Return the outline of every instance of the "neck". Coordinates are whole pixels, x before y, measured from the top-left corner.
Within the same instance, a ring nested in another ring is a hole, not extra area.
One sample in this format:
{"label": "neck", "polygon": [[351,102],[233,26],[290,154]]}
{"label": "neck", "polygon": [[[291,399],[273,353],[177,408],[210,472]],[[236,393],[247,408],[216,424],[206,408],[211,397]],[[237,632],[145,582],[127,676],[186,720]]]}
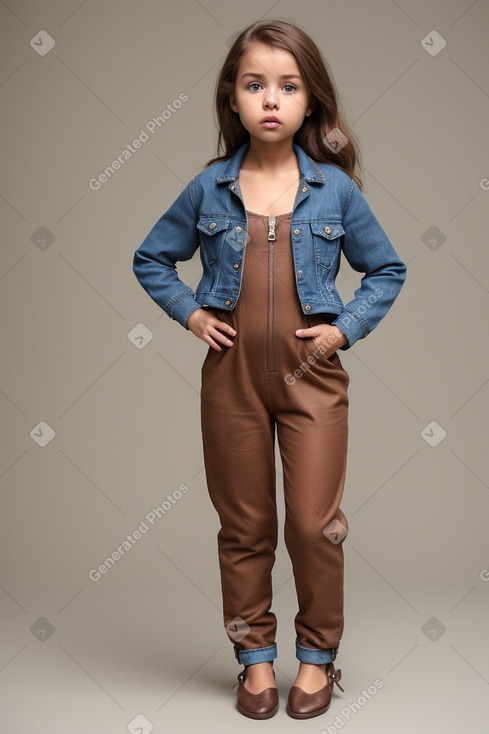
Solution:
{"label": "neck", "polygon": [[245,169],[257,171],[265,174],[269,173],[274,174],[297,168],[297,159],[292,146],[292,138],[276,142],[266,142],[250,137],[250,145],[243,162]]}

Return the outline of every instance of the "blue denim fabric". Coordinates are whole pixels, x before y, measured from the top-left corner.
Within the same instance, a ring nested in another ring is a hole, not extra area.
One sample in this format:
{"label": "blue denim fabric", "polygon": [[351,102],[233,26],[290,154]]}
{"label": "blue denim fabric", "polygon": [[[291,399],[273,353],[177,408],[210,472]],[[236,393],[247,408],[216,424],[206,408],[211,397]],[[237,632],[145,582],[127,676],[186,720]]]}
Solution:
{"label": "blue denim fabric", "polygon": [[239,662],[244,665],[248,665],[265,662],[272,661],[277,657],[277,643],[273,643],[273,645],[265,647],[245,650],[243,649],[238,649],[235,645],[235,655]]}
{"label": "blue denim fabric", "polygon": [[[333,322],[346,336],[349,342],[340,348],[346,350],[373,330],[391,307],[405,280],[407,268],[397,254],[356,183],[348,174],[332,164],[313,161],[300,146],[293,144],[301,176],[291,218],[291,236],[297,291],[303,312],[307,314],[329,313],[338,316]],[[239,297],[246,249],[248,222],[238,178],[241,162],[249,146],[246,141],[228,161],[217,162],[198,173],[156,223],[134,254],[133,271],[142,286],[156,303],[171,317],[187,328],[187,319],[196,308],[208,306],[229,310],[234,308]],[[352,269],[364,274],[351,300],[344,305],[335,285],[342,251]],[[199,248],[203,273],[195,291],[179,279],[175,263],[191,259]]]}
{"label": "blue denim fabric", "polygon": [[296,636],[296,657],[300,662],[315,664],[321,664],[331,662],[336,658],[336,654],[337,648],[321,649],[311,648],[305,647],[300,645]]}
{"label": "blue denim fabric", "polygon": [[[236,659],[243,665],[248,665],[276,660],[278,655],[277,642],[272,645],[262,648],[246,649],[240,649],[234,645]],[[334,661],[336,657],[337,648],[320,649],[305,647],[300,645],[297,636],[295,641],[296,649],[296,658],[302,662],[314,664],[321,664]]]}

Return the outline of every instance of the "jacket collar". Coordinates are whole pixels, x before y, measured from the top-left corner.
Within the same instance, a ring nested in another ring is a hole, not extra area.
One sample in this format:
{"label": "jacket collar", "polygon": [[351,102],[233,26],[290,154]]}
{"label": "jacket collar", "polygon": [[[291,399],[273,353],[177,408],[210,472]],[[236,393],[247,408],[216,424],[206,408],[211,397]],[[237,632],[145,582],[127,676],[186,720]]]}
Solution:
{"label": "jacket collar", "polygon": [[[323,174],[315,164],[313,160],[309,157],[301,147],[293,142],[292,147],[297,156],[301,177],[305,181],[323,184],[325,182],[325,178]],[[239,172],[242,160],[249,147],[250,143],[248,140],[236,152],[231,158],[227,160],[221,174],[216,179],[217,183],[238,179]]]}

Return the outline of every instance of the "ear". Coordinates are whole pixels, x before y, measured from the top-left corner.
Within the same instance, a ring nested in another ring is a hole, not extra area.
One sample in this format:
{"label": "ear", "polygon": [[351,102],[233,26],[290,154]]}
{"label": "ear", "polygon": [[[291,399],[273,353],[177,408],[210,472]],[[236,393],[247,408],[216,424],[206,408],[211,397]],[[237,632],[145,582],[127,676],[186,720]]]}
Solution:
{"label": "ear", "polygon": [[310,116],[316,107],[316,103],[314,99],[307,108],[306,113],[305,111],[305,116]]}
{"label": "ear", "polygon": [[232,110],[233,111],[237,113],[238,111],[238,107],[236,103],[235,98],[233,94],[230,94],[229,97],[229,103]]}

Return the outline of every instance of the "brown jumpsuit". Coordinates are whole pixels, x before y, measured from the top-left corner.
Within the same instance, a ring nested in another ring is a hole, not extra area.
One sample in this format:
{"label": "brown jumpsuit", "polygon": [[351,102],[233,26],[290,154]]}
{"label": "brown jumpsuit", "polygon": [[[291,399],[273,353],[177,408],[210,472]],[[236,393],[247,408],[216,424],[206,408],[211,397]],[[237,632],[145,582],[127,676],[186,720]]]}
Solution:
{"label": "brown jumpsuit", "polygon": [[201,421],[206,477],[209,495],[222,525],[217,537],[225,629],[234,646],[237,660],[246,665],[276,658],[276,615],[270,611],[273,597],[271,576],[278,536],[275,484],[275,428],[282,462],[286,517],[283,535],[292,564],[299,609],[295,621],[297,659],[317,664],[335,659],[343,630],[343,541],[348,531],[348,522],[339,507],[344,487],[348,436],[348,376],[337,353],[326,359],[315,339],[297,337],[294,330],[334,320],[334,314],[305,315],[302,311],[296,288],[291,240],[291,212],[272,217],[248,211],[248,231],[241,291],[234,310],[209,309],[237,331],[232,347],[223,346],[220,353],[210,346],[202,366]]}

